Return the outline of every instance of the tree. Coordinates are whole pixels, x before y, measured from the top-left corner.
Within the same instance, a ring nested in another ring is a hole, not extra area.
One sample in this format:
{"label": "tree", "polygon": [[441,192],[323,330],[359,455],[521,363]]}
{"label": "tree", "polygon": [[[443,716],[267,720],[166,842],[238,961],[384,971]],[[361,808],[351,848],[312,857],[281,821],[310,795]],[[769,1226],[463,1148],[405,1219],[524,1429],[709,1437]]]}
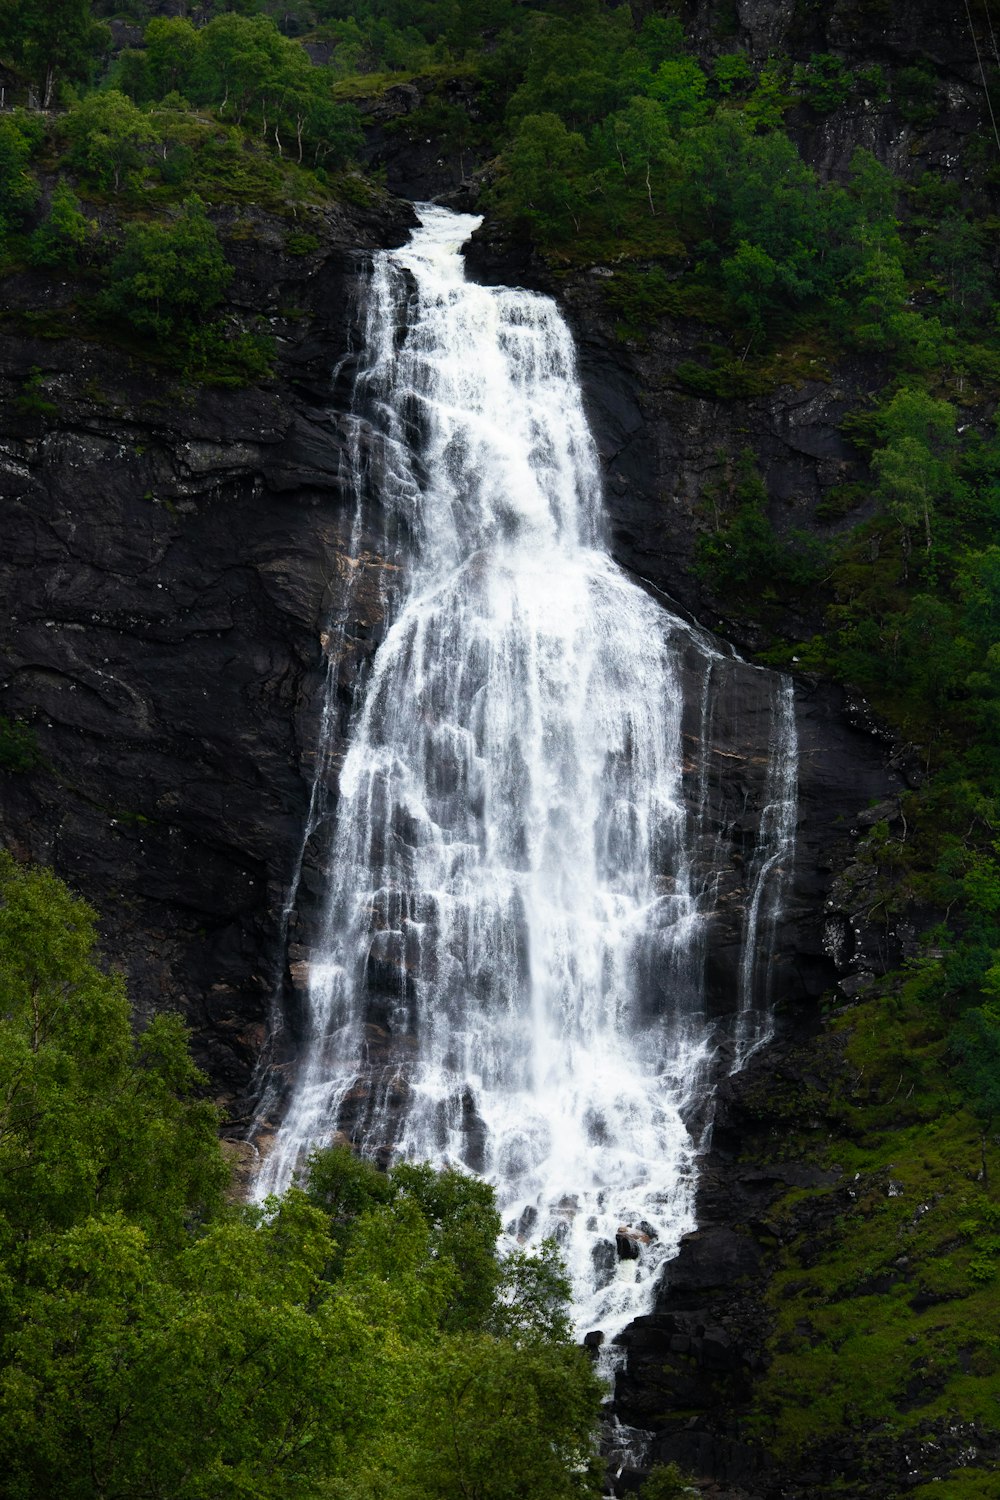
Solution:
{"label": "tree", "polygon": [[989,1183],[986,1143],[994,1122],[1000,1115],[1000,960],[983,975],[982,986],[985,997],[984,1003],[965,1012],[952,1038],[952,1050],[959,1063],[960,1078],[971,1108],[980,1124],[981,1170],[985,1187]]}
{"label": "tree", "polygon": [[674,159],[673,139],[667,112],[660,103],[648,98],[635,97],[626,109],[611,117],[609,131],[614,151],[626,181],[637,181],[643,185],[650,215],[656,216],[657,208],[653,182],[658,183]]}
{"label": "tree", "polygon": [[386,1175],[342,1150],[314,1156],[306,1182],[260,1210],[225,1205],[214,1109],[196,1097],[199,1086],[177,1018],[160,1017],[134,1039],[122,983],[96,966],[94,915],[47,871],[22,872],[5,856],[0,858],[0,1462],[5,1500],[200,1500],[241,1495],[260,1500],[370,1500],[391,1493],[403,1500],[517,1500],[526,1493],[576,1500],[597,1496],[593,1435],[601,1392],[589,1361],[564,1338],[565,1282],[549,1255],[499,1260],[493,1192],[477,1179],[405,1163]]}
{"label": "tree", "polygon": [[98,222],[83,215],[80,201],[65,182],[59,182],[53,191],[48,214],[31,236],[29,255],[33,265],[49,267],[69,267],[86,258],[89,249],[96,241],[98,234]]}
{"label": "tree", "polygon": [[149,99],[158,100],[173,92],[185,93],[189,87],[196,68],[200,47],[200,34],[186,17],[154,17],[147,25],[144,36],[145,48],[146,83]]}
{"label": "tree", "polygon": [[506,162],[506,171],[497,191],[505,212],[528,225],[544,239],[561,240],[567,237],[571,228],[578,229],[584,197],[579,164],[586,159],[586,146],[582,136],[568,130],[557,114],[545,113],[529,115],[522,119]]}
{"label": "tree", "polygon": [[521,1496],[544,1496],[551,1500],[583,1500],[603,1494],[601,1464],[593,1445],[593,1412],[597,1380],[590,1365],[577,1349],[528,1344],[523,1347],[467,1334],[450,1341],[422,1363],[403,1443],[396,1442],[385,1459],[393,1481],[392,1493],[404,1500],[517,1500]]}
{"label": "tree", "polygon": [[957,443],[955,408],[949,402],[936,400],[919,388],[905,388],[898,392],[880,419],[879,426],[885,445],[872,454],[872,466],[879,479],[877,493],[889,512],[897,519],[904,536],[916,525],[923,523],[926,549],[930,550],[932,543],[932,519],[937,502],[952,490],[955,482],[951,459]]}
{"label": "tree", "polygon": [[199,197],[186,199],[179,217],[172,223],[133,224],[126,230],[124,246],[109,268],[107,286],[102,295],[102,307],[140,331],[162,340],[193,324],[199,315],[219,304],[234,272],[224,256],[217,234]]}
{"label": "tree", "polygon": [[674,131],[697,125],[707,114],[707,81],[701,68],[693,59],[678,58],[664,61],[657,70],[650,87],[651,96],[660,103]]}
{"label": "tree", "polygon": [[93,20],[89,0],[13,0],[0,14],[0,51],[25,64],[34,80],[42,108],[48,109],[53,102],[57,80],[61,75],[73,80],[87,77],[95,54],[111,41],[108,27]]}
{"label": "tree", "polygon": [[159,134],[153,121],[118,89],[89,94],[72,108],[61,123],[60,129],[70,143],[69,161],[102,188],[112,187],[116,193],[136,179],[145,164],[145,151],[159,140]]}
{"label": "tree", "polygon": [[0,242],[6,229],[18,227],[33,207],[39,195],[39,185],[29,168],[32,146],[30,134],[23,126],[22,120],[17,115],[0,117]]}
{"label": "tree", "polygon": [[0,854],[0,1220],[4,1235],[23,1250],[37,1235],[69,1226],[92,1214],[126,1211],[152,1231],[163,1235],[182,1213],[210,1211],[225,1176],[215,1142],[216,1112],[195,1095],[202,1080],[188,1058],[183,1031],[177,1017],[161,1016],[135,1040],[121,978],[102,973],[95,963],[96,936],[93,913],[46,870],[21,873],[6,854]]}

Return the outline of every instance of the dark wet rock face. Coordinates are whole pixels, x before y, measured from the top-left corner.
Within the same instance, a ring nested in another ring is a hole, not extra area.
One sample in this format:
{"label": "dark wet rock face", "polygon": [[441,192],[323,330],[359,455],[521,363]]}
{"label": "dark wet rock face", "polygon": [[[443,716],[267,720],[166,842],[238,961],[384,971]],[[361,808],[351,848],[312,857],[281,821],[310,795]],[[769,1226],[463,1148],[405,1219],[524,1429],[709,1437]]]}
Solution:
{"label": "dark wet rock face", "polygon": [[[277,977],[279,915],[303,828],[324,672],[321,632],[341,589],[354,502],[344,458],[344,380],[337,381],[337,358],[356,344],[357,276],[365,246],[403,240],[411,213],[403,204],[382,212],[332,211],[316,225],[321,248],[306,259],[283,254],[286,224],[244,213],[240,237],[228,241],[240,306],[263,313],[283,340],[278,378],[264,390],[198,390],[137,360],[87,341],[6,336],[0,356],[0,393],[4,413],[0,476],[3,522],[0,714],[30,723],[46,764],[34,774],[3,776],[0,831],[17,854],[48,863],[98,906],[108,956],[124,966],[138,1012],[180,1007],[194,1028],[196,1054],[220,1096],[230,1101],[249,1086]],[[347,637],[349,651],[370,651],[378,628],[377,566],[362,567]],[[49,413],[24,412],[17,399],[33,369],[40,372]],[[14,291],[22,307],[44,306],[50,286],[25,275]],[[376,559],[380,540],[372,535],[364,554]]]}

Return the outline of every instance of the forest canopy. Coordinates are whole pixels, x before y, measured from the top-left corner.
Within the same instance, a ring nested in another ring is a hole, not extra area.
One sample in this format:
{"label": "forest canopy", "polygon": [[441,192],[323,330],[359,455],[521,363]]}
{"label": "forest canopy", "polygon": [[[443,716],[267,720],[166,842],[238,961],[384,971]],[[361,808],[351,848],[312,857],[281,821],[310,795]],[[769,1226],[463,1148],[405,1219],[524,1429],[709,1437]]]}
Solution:
{"label": "forest canopy", "polygon": [[208,1104],[177,1016],[159,1015],[135,1038],[123,984],[96,964],[94,914],[47,870],[21,870],[5,855],[0,860],[0,1464],[10,1500],[52,1495],[92,1500],[202,1500],[209,1496],[441,1497],[598,1496],[593,1432],[601,1390],[587,1358],[569,1342],[565,1313],[567,1285],[553,1250],[498,1259],[499,1220],[489,1186],[461,1174],[402,1164],[386,1175],[341,1148],[315,1156],[304,1181],[261,1210],[231,1203],[215,1108]]}

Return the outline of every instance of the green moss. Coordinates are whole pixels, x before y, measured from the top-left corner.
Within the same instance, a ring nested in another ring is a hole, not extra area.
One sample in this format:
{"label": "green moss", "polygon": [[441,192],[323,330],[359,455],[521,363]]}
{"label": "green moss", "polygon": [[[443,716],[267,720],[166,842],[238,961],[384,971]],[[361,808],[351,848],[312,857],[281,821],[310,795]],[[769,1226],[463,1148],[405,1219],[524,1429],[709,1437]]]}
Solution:
{"label": "green moss", "polygon": [[[995,1278],[1000,1252],[1000,1197],[980,1180],[980,1130],[952,1092],[944,1042],[945,1025],[914,982],[866,1001],[832,1020],[832,1035],[842,1041],[840,1062],[834,1049],[815,1068],[818,1090],[825,1091],[826,1132],[791,1133],[785,1147],[795,1156],[841,1172],[835,1188],[786,1193],[770,1214],[783,1242],[768,1298],[774,1326],[769,1369],[761,1382],[748,1428],[785,1460],[803,1459],[822,1440],[852,1430],[862,1445],[870,1435],[913,1441],[922,1425],[959,1415],[993,1430],[1000,1424],[1000,1345],[995,1328]],[[796,1112],[781,1109],[778,1114],[795,1130]]]}
{"label": "green moss", "polygon": [[996,1474],[960,1468],[952,1470],[944,1481],[938,1479],[926,1484],[921,1484],[907,1492],[912,1500],[954,1500],[995,1500],[997,1489]]}

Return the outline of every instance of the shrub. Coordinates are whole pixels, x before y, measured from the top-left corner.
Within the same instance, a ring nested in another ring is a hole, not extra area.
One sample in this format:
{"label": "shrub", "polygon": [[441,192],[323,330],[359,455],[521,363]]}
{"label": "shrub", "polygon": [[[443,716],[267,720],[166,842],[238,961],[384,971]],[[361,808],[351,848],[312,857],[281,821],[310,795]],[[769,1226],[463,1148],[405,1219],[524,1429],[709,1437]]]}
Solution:
{"label": "shrub", "polygon": [[69,267],[86,258],[98,235],[98,227],[95,220],[87,219],[81,209],[80,201],[65,182],[61,182],[54,188],[48,215],[31,236],[29,247],[29,258],[33,265],[44,267]]}
{"label": "shrub", "polygon": [[127,229],[122,250],[109,267],[108,284],[100,298],[104,310],[132,325],[137,331],[165,340],[196,321],[197,317],[220,302],[233,274],[200,199],[193,197],[186,200],[179,218],[172,223],[134,224]]}
{"label": "shrub", "polygon": [[793,83],[809,106],[818,113],[830,113],[844,103],[851,93],[853,79],[851,73],[834,53],[812,54],[807,64],[796,66],[793,73]]}
{"label": "shrub", "polygon": [[153,121],[119,90],[111,89],[104,92],[91,94],[73,106],[59,127],[70,144],[69,161],[101,189],[112,187],[116,193],[139,180],[145,165],[147,150],[159,140],[159,134]]}

